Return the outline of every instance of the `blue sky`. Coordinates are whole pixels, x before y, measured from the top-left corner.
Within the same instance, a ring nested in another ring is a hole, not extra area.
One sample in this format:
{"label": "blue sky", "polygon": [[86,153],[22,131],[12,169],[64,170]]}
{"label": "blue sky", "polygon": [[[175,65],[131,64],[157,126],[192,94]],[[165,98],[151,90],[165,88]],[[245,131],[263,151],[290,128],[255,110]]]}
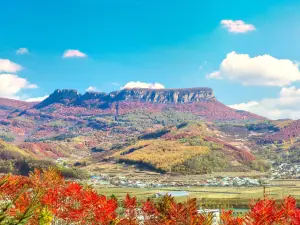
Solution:
{"label": "blue sky", "polygon": [[[89,87],[94,87],[98,90],[107,92],[118,89],[131,81],[150,83],[158,82],[168,88],[178,88],[204,86],[213,88],[218,99],[227,105],[261,114],[267,113],[270,118],[300,118],[300,109],[294,109],[294,105],[300,98],[300,72],[294,71],[300,60],[300,2],[295,0],[242,0],[229,0],[225,1],[209,0],[162,1],[120,0],[111,1],[103,0],[57,0],[47,1],[27,0],[12,0],[1,2],[1,13],[0,58],[19,65],[23,69],[7,71],[0,63],[0,96],[5,97],[24,99],[48,95],[58,88],[71,88],[83,92]],[[67,50],[77,50],[86,57],[62,57]],[[244,21],[239,31],[230,30],[234,24],[228,25],[228,19],[234,23],[238,20]],[[12,74],[23,81],[13,82],[7,74]],[[208,75],[219,70],[219,75],[214,77]],[[248,54],[250,59],[243,60],[242,54]],[[29,52],[24,51],[16,52],[19,48],[26,48]],[[285,104],[277,105],[276,102],[284,100]],[[228,27],[221,24],[226,19]],[[260,56],[272,56],[271,60]],[[227,54],[235,52],[230,59]],[[286,64],[281,59],[286,59],[290,62]],[[239,68],[231,65],[245,65]],[[286,102],[291,103],[287,107]]]}

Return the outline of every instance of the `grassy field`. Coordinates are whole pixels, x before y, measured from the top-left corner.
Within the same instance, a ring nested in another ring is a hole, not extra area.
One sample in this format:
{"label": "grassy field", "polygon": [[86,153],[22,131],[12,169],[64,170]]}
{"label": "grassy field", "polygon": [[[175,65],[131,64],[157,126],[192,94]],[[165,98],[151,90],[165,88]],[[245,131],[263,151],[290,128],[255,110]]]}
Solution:
{"label": "grassy field", "polygon": [[[189,196],[179,198],[189,198],[193,197],[201,199],[201,198],[220,199],[218,198],[229,199],[234,199],[238,198],[243,199],[256,199],[264,197],[264,191],[263,187],[200,187],[180,188],[182,187],[174,188],[123,188],[117,187],[113,188],[99,187],[98,190],[101,193],[108,196],[113,194],[117,196],[122,198],[128,193],[142,199],[153,196],[156,193],[162,192],[177,191],[185,191],[189,192]],[[290,195],[300,199],[300,181],[297,180],[298,186],[284,186],[266,187],[266,195],[276,199],[281,199],[282,197]]]}
{"label": "grassy field", "polygon": [[[197,198],[199,203],[208,205],[211,204],[211,207],[215,207],[221,204],[230,207],[247,207],[250,200],[255,199],[263,198],[264,194],[264,187],[190,187],[154,188],[105,187],[97,185],[95,188],[97,189],[99,193],[109,196],[114,195],[122,199],[127,193],[140,199],[145,199],[149,197],[152,197],[157,193],[173,191],[187,191],[190,195],[175,198],[180,201],[184,201],[188,198]],[[266,174],[254,171],[245,173],[246,172],[238,172],[216,173],[205,175],[192,175],[188,176],[180,175],[161,174],[153,172],[138,169],[138,168],[124,164],[103,163],[99,163],[88,166],[87,169],[93,174],[98,174],[102,173],[114,177],[126,177],[131,180],[151,180],[175,182],[185,182],[190,181],[190,183],[203,179],[209,179],[220,176],[237,177],[251,177],[256,178],[266,175]],[[267,186],[265,192],[267,196],[277,199],[281,199],[286,196],[290,195],[300,200],[300,180],[274,180],[270,183],[275,186]]]}
{"label": "grassy field", "polygon": [[[150,197],[154,197],[156,193],[166,193],[172,191],[185,191],[189,193],[187,196],[174,197],[179,201],[184,201],[190,198],[197,198],[199,203],[202,207],[211,208],[247,208],[252,199],[253,200],[260,199],[264,197],[264,192],[263,187],[201,187],[179,188],[120,188],[109,188],[103,187],[97,189],[99,193],[109,196],[113,195],[123,200],[127,193],[133,196],[136,196],[138,200],[144,200]],[[296,186],[266,187],[266,196],[279,200],[280,200],[289,195],[295,197],[299,204],[300,196],[300,180],[292,182],[297,184]],[[291,181],[284,182],[283,180],[282,185],[285,185]]]}

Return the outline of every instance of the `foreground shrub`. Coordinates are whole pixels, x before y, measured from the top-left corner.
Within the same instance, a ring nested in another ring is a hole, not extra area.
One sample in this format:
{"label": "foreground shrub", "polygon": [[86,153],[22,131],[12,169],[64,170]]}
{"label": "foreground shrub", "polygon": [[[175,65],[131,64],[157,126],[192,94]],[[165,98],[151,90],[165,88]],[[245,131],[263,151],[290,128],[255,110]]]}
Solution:
{"label": "foreground shrub", "polygon": [[61,176],[57,174],[55,170],[50,169],[42,173],[36,170],[33,174],[32,172],[29,177],[18,176],[12,175],[8,175],[1,177],[0,182],[0,224],[42,224],[38,221],[43,221],[49,224],[51,221],[51,215],[52,214],[48,213],[47,205],[44,205],[41,200],[51,187],[56,187],[62,185],[64,185],[64,181]]}
{"label": "foreground shrub", "polygon": [[53,187],[43,196],[42,201],[43,204],[48,206],[48,207],[58,220],[61,220],[71,224],[73,222],[80,224],[109,224],[116,219],[117,200],[113,199],[108,199],[104,196],[99,195],[93,190],[89,188],[84,188],[77,183],[73,182],[71,183],[66,183],[66,185],[61,185],[58,187]]}
{"label": "foreground shrub", "polygon": [[238,218],[233,218],[233,211],[223,212],[222,217],[223,224],[228,225],[242,225],[246,224],[253,225],[270,225],[274,224],[283,225],[300,225],[300,210],[296,208],[296,203],[295,199],[291,197],[286,197],[282,204],[276,204],[276,201],[271,199],[265,199],[260,201],[254,202],[250,205],[251,209],[244,217]]}
{"label": "foreground shrub", "polygon": [[[119,206],[116,197],[107,197],[99,194],[90,187],[85,187],[75,182],[67,181],[53,169],[39,171],[36,170],[27,177],[23,176],[7,175],[0,178],[0,224],[28,224],[32,225],[36,224],[43,225],[58,224],[62,225],[66,224],[79,225],[85,224],[98,225],[136,225],[140,224],[149,225],[208,225],[212,223],[212,215],[198,214],[197,208],[196,199],[190,199],[183,203],[177,203],[173,197],[167,195],[156,201],[149,199],[139,203],[135,197],[130,197],[128,194]],[[300,225],[300,210],[296,208],[296,203],[295,199],[287,196],[281,204],[277,204],[275,200],[266,198],[250,204],[250,210],[245,216],[238,218],[234,217],[232,211],[222,212],[221,219],[222,224],[227,225],[279,225],[283,224]]]}

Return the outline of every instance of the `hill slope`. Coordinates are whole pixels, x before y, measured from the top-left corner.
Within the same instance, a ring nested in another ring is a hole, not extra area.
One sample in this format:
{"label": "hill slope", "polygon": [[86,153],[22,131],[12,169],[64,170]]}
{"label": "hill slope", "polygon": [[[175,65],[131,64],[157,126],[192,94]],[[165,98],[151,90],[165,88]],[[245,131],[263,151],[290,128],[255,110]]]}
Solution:
{"label": "hill slope", "polygon": [[257,159],[248,149],[241,147],[236,147],[221,139],[221,135],[217,136],[214,128],[209,127],[202,123],[192,123],[174,127],[168,129],[160,130],[141,136],[137,142],[121,150],[114,153],[106,158],[113,159],[118,161],[145,167],[164,172],[170,172],[170,171],[182,173],[189,171],[189,173],[208,173],[213,171],[217,172],[224,171],[236,171],[263,170],[267,169],[268,165]]}
{"label": "hill slope", "polygon": [[5,118],[8,116],[12,113],[12,116],[17,114],[29,108],[33,107],[36,103],[31,103],[23,101],[15,100],[11,99],[3,98],[0,97],[0,120]]}

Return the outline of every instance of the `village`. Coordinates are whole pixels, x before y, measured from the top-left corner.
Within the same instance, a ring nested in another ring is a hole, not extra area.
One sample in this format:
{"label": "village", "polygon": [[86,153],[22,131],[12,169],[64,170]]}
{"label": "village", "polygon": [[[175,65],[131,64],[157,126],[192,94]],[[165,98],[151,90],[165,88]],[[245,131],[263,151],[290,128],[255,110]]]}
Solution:
{"label": "village", "polygon": [[123,187],[146,188],[150,188],[173,187],[183,187],[192,186],[196,187],[205,186],[210,187],[208,186],[221,187],[232,187],[236,186],[238,187],[245,186],[249,187],[256,186],[260,186],[260,180],[246,177],[232,177],[214,178],[210,179],[190,182],[186,181],[186,182],[180,181],[182,182],[169,181],[139,180],[129,179],[124,176],[109,176],[105,174],[101,174],[96,176],[92,176],[88,183],[92,185],[102,185],[112,187]]}
{"label": "village", "polygon": [[[175,181],[171,179],[142,179],[136,178],[129,176],[123,175],[100,173],[102,174],[95,174],[90,177],[87,182],[92,185],[98,186],[119,187],[149,188],[176,187],[186,187],[188,186],[199,187],[252,187],[266,185],[270,180],[283,179],[300,179],[300,164],[281,163],[280,165],[276,166],[273,165],[272,169],[263,177],[257,178],[241,176],[219,176],[207,178],[200,178],[196,180],[188,180],[188,176],[186,180]],[[63,158],[57,158],[57,163],[68,167]]]}
{"label": "village", "polygon": [[271,179],[300,179],[300,166],[299,164],[295,164],[283,163],[278,166],[271,169]]}

